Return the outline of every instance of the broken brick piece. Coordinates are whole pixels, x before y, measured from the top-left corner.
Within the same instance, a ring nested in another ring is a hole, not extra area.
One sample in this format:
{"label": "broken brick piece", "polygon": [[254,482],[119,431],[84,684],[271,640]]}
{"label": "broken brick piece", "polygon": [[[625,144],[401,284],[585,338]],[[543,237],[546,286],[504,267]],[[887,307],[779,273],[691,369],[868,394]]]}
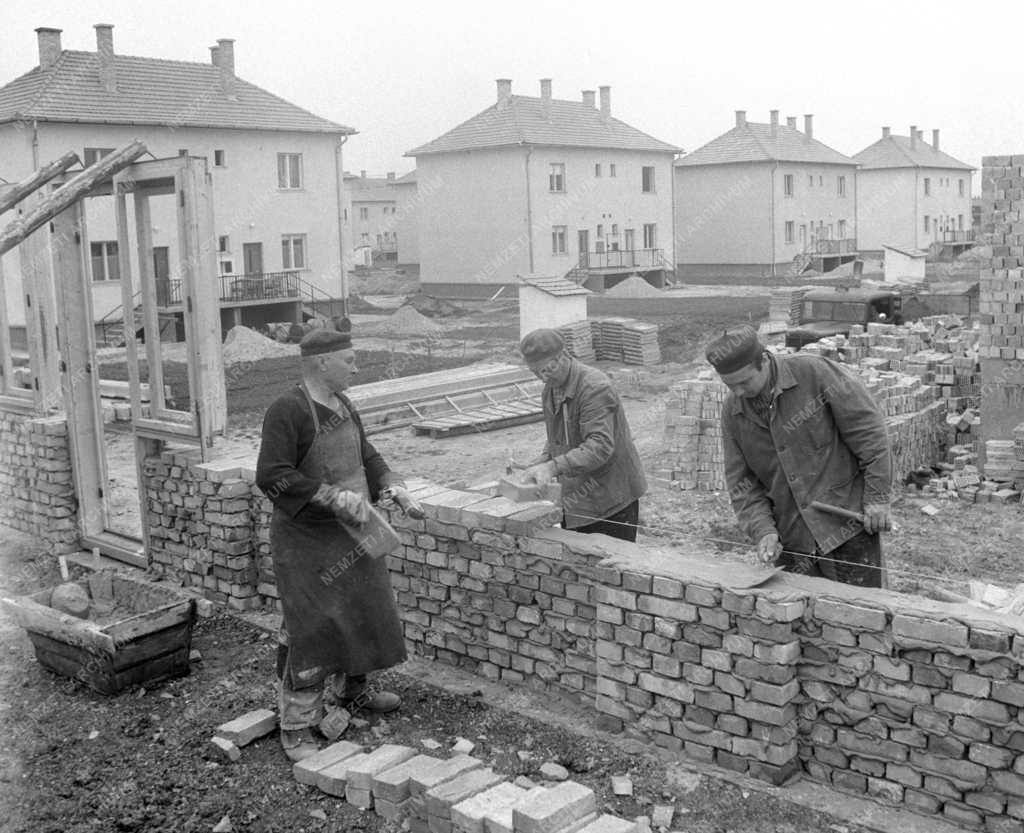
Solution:
{"label": "broken brick piece", "polygon": [[276,713],[268,709],[257,709],[219,726],[215,731],[215,735],[231,742],[238,747],[243,747],[255,740],[272,732],[277,727],[277,718]]}

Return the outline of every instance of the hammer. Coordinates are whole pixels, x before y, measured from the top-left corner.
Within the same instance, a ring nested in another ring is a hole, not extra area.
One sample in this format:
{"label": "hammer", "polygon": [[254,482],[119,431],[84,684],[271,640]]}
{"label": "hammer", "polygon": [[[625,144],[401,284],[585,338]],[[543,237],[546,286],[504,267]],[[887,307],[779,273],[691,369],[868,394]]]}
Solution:
{"label": "hammer", "polygon": [[809,507],[834,515],[858,521],[862,524],[864,523],[864,518],[863,514],[858,512],[817,501],[812,501]]}

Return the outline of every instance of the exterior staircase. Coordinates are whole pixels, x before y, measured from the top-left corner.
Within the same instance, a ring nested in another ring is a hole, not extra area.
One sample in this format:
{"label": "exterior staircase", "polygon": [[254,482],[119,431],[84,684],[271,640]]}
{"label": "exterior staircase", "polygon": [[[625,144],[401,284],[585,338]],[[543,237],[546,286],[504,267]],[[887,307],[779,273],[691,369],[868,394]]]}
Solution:
{"label": "exterior staircase", "polygon": [[564,275],[565,279],[578,285],[582,285],[586,281],[590,274],[587,268],[578,263]]}
{"label": "exterior staircase", "polygon": [[798,277],[811,265],[812,259],[812,255],[806,252],[804,252],[797,255],[788,271],[789,277]]}

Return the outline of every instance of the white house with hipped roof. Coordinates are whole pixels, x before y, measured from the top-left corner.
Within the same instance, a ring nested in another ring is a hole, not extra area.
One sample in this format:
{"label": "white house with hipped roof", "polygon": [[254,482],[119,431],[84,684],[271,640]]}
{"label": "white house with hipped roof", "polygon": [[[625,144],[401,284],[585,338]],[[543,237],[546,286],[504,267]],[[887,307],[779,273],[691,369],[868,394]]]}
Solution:
{"label": "white house with hipped roof", "polygon": [[932,143],[924,141],[923,131],[912,125],[908,136],[894,135],[888,127],[883,127],[881,138],[852,157],[858,164],[858,210],[859,242],[862,249],[880,251],[887,245],[903,249],[923,249],[946,246],[955,252],[973,245],[971,202],[971,181],[974,168],[941,151],[939,130],[932,130]]}
{"label": "white house with hipped roof", "polygon": [[[417,164],[421,282],[425,291],[445,295],[487,298],[503,285],[516,292],[516,275],[559,275],[597,290],[638,271],[659,285],[674,262],[672,234],[672,161],[679,150],[611,116],[611,87],[601,86],[599,105],[594,90],[583,91],[580,102],[553,98],[551,79],[541,79],[539,97],[512,95],[510,79],[498,79],[496,103],[436,139],[407,152]],[[427,193],[425,182],[435,186]]]}
{"label": "white house with hipped roof", "polygon": [[802,133],[794,116],[779,124],[779,111],[770,111],[770,123],[753,123],[739,110],[733,128],[675,162],[676,209],[675,214],[675,246],[681,275],[722,274],[769,276],[797,272],[810,265],[825,271],[855,257],[857,244],[856,162],[814,138],[812,115],[805,115]]}
{"label": "white house with hipped roof", "polygon": [[[220,284],[220,301],[235,310],[236,322],[257,326],[261,316],[298,314],[300,300],[336,298],[343,296],[343,255],[352,244],[345,244],[342,145],[355,130],[315,115],[252,84],[236,74],[234,40],[222,39],[211,50],[211,63],[205,63],[126,56],[115,53],[112,25],[96,24],[96,51],[66,50],[62,46],[60,29],[37,28],[39,64],[0,88],[0,177],[12,183],[73,149],[85,165],[133,139],[141,139],[155,159],[185,154],[205,158],[212,185],[217,239],[208,242],[217,249],[220,274],[207,276]],[[121,305],[120,271],[111,197],[100,197],[86,201],[94,314],[99,319]],[[151,266],[163,306],[173,309],[179,269],[172,196],[153,198]],[[18,285],[18,256],[10,252],[4,259],[10,319],[16,325],[25,321]],[[267,309],[274,301],[292,305],[276,311]],[[11,213],[0,217],[0,225],[13,219]]]}

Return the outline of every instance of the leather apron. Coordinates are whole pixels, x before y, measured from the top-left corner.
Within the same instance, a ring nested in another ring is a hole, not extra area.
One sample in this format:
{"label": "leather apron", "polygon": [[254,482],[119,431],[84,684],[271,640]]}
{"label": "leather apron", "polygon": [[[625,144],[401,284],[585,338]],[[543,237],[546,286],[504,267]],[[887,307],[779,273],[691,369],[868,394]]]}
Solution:
{"label": "leather apron", "polygon": [[[335,518],[294,518],[275,508],[271,520],[270,543],[289,647],[285,673],[294,689],[321,683],[331,672],[358,675],[396,665],[406,659],[404,636],[392,589],[386,560],[364,556],[347,530]],[[345,405],[341,405],[331,426],[322,429],[315,402],[303,384],[314,422],[315,436],[312,446],[296,468],[304,475],[360,494],[369,501],[369,491],[362,459],[360,432]]]}

